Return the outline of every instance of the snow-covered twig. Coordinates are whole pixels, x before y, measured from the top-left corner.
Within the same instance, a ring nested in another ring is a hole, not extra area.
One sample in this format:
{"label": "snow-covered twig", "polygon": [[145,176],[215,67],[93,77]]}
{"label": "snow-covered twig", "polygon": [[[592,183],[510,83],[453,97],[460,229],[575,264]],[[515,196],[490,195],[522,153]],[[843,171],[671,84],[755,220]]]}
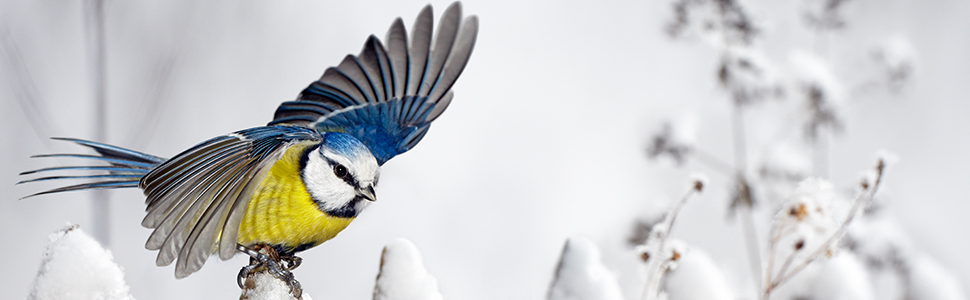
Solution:
{"label": "snow-covered twig", "polygon": [[702,191],[706,180],[701,176],[695,176],[690,188],[670,209],[667,213],[664,219],[660,224],[654,225],[646,242],[638,248],[642,258],[648,263],[647,268],[647,280],[643,290],[642,299],[647,300],[652,300],[660,298],[660,283],[665,273],[675,266],[675,262],[681,257],[683,250],[679,250],[674,248],[684,248],[682,243],[671,241],[672,246],[668,246],[669,233],[679,212],[691,196]]}

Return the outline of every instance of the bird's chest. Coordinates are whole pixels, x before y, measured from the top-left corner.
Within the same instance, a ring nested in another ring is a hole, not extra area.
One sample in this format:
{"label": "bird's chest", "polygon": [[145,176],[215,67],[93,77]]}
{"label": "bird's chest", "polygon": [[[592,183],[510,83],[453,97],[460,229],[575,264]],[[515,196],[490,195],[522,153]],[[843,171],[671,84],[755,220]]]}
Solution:
{"label": "bird's chest", "polygon": [[257,187],[248,205],[240,226],[237,242],[242,245],[250,246],[256,244],[280,245],[284,248],[300,248],[304,249],[315,246],[332,238],[349,225],[353,218],[341,218],[328,215],[319,210],[306,189],[299,175],[299,156],[306,146],[296,145],[290,148],[270,169],[266,176]]}

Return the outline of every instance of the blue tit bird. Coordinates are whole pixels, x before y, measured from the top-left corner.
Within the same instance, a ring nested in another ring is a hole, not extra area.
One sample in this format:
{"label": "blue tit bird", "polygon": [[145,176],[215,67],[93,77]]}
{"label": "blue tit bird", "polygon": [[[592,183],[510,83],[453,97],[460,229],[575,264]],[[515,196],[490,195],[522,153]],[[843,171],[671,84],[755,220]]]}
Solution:
{"label": "blue tit bird", "polygon": [[433,41],[432,7],[428,5],[418,15],[409,38],[401,17],[394,20],[383,43],[371,34],[359,55],[347,55],[338,66],[326,69],[321,78],[304,89],[295,100],[282,103],[267,126],[245,129],[204,141],[168,159],[101,143],[77,139],[55,138],[76,143],[93,149],[98,155],[70,154],[39,155],[34,157],[71,157],[100,161],[104,165],[55,167],[25,172],[20,175],[61,171],[99,171],[104,174],[39,177],[18,183],[65,179],[85,179],[94,181],[40,192],[26,197],[69,191],[140,187],[146,197],[147,213],[141,225],[153,229],[145,248],[158,251],[156,265],[165,266],[176,261],[175,277],[183,278],[199,270],[212,254],[226,261],[238,252],[259,246],[270,247],[282,256],[289,256],[316,246],[333,238],[346,227],[370,204],[376,200],[375,188],[380,176],[380,166],[395,156],[411,149],[424,137],[433,121],[441,115],[453,98],[452,86],[466,66],[476,41],[478,22],[475,15],[462,19],[461,6],[456,2],[444,11]]}

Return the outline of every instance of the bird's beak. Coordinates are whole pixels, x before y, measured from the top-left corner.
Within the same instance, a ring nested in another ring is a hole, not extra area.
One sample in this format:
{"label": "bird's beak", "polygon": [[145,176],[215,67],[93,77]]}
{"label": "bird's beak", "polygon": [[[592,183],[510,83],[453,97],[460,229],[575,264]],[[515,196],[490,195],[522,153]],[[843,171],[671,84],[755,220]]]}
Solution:
{"label": "bird's beak", "polygon": [[366,187],[358,189],[357,192],[362,196],[368,200],[373,202],[377,200],[376,197],[375,191],[373,185],[367,185]]}

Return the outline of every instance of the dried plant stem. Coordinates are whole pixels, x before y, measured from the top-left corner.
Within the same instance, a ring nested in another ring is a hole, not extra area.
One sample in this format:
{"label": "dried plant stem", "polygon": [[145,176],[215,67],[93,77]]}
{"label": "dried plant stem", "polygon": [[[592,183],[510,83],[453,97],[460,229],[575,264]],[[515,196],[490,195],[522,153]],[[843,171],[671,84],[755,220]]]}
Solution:
{"label": "dried plant stem", "polygon": [[797,251],[794,251],[787,257],[785,261],[782,265],[777,274],[780,276],[781,274],[785,274],[785,273],[791,265],[800,252],[800,251],[795,250]]}
{"label": "dried plant stem", "polygon": [[760,276],[762,268],[761,265],[761,256],[757,240],[757,233],[754,226],[754,222],[751,210],[753,209],[750,206],[745,208],[740,209],[741,217],[748,255],[749,255],[749,263],[752,275],[756,284],[760,283]]}
{"label": "dried plant stem", "polygon": [[662,278],[670,264],[670,260],[660,256],[665,246],[676,217],[689,198],[702,190],[703,185],[700,181],[696,181],[692,187],[670,208],[661,224],[663,230],[656,230],[656,236],[652,231],[648,240],[655,239],[659,239],[659,245],[652,258],[648,260],[647,273],[647,281],[644,287],[641,299],[648,300],[654,300],[658,298],[660,291],[660,283]]}
{"label": "dried plant stem", "polygon": [[[741,212],[742,226],[742,231],[745,237],[748,256],[754,282],[760,282],[759,275],[762,269],[761,264],[761,257],[759,247],[757,241],[757,233],[754,226],[754,220],[751,212],[753,208],[753,199],[748,199],[746,203],[737,209]],[[744,172],[747,168],[747,163],[746,142],[743,115],[743,105],[735,99],[732,116],[734,149],[735,153],[735,171],[740,178],[744,178]]]}
{"label": "dried plant stem", "polygon": [[735,169],[739,172],[747,169],[746,148],[746,143],[743,118],[743,106],[735,101],[732,117],[735,163]]}
{"label": "dried plant stem", "polygon": [[726,162],[706,152],[699,149],[694,148],[690,150],[695,160],[711,168],[723,173],[728,176],[736,172],[733,166]]}
{"label": "dried plant stem", "polygon": [[[92,74],[91,80],[94,87],[93,99],[95,108],[94,123],[94,140],[107,142],[107,126],[106,122],[107,106],[107,88],[105,42],[104,7],[104,0],[89,0],[86,8],[88,43],[90,59],[90,66]],[[91,193],[94,203],[92,207],[93,229],[94,236],[105,246],[110,245],[110,194],[105,190],[96,190]]]}
{"label": "dried plant stem", "polygon": [[775,288],[789,280],[799,273],[810,264],[824,255],[830,255],[831,248],[839,242],[845,234],[849,226],[854,219],[871,201],[880,185],[885,167],[885,162],[880,158],[876,167],[876,176],[875,180],[871,185],[867,182],[863,184],[863,190],[856,199],[847,216],[840,224],[839,228],[823,243],[819,246],[789,271],[787,270],[799,252],[797,251],[790,255],[776,276],[773,276],[773,262],[778,240],[783,236],[777,228],[773,227],[773,233],[769,252],[768,263],[768,267],[765,271],[765,284],[763,288],[762,300],[769,300],[770,294]]}
{"label": "dried plant stem", "polygon": [[828,149],[829,151],[828,142],[828,135],[825,130],[818,130],[812,144],[813,156],[813,167],[815,176],[821,178],[828,178]]}

